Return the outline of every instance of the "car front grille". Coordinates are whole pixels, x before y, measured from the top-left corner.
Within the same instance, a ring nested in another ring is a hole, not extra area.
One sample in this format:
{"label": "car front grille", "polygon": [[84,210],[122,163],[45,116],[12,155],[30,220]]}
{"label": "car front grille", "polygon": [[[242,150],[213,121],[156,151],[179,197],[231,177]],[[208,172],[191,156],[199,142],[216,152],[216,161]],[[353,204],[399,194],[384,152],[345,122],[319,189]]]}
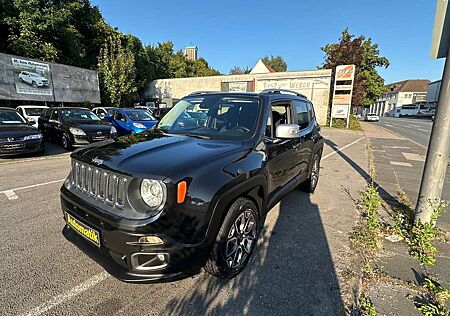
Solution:
{"label": "car front grille", "polygon": [[105,203],[113,207],[121,209],[125,206],[127,185],[127,179],[123,176],[89,165],[73,160],[72,162],[71,181],[72,187],[76,190],[94,199]]}
{"label": "car front grille", "polygon": [[0,143],[7,143],[20,142],[24,141],[24,137],[10,137],[8,138],[0,138]]}

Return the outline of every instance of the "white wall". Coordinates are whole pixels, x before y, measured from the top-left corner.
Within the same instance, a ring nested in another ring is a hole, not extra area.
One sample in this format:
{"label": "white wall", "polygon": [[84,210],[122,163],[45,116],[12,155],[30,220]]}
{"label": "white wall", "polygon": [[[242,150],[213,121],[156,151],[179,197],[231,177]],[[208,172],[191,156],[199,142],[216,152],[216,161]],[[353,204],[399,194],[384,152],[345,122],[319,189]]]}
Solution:
{"label": "white wall", "polygon": [[253,87],[252,91],[259,92],[265,89],[272,88],[280,88],[292,90],[304,94],[313,102],[319,124],[325,125],[328,108],[331,85],[331,69],[324,70],[303,71],[291,72],[280,72],[265,74],[256,74],[220,76],[166,79],[157,80],[150,83],[146,91],[146,97],[157,98],[169,97],[178,99],[196,91],[221,91],[223,83],[250,82],[249,86]]}

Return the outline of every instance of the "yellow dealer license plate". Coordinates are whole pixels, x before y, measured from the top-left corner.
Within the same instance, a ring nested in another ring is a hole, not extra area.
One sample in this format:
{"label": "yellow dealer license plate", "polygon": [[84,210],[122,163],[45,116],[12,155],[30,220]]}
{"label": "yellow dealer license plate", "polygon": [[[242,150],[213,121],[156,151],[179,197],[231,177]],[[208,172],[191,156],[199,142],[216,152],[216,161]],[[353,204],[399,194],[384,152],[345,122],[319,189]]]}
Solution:
{"label": "yellow dealer license plate", "polygon": [[68,213],[66,211],[65,216],[65,217],[67,224],[83,237],[97,246],[100,247],[100,235],[98,231],[94,229],[83,223]]}

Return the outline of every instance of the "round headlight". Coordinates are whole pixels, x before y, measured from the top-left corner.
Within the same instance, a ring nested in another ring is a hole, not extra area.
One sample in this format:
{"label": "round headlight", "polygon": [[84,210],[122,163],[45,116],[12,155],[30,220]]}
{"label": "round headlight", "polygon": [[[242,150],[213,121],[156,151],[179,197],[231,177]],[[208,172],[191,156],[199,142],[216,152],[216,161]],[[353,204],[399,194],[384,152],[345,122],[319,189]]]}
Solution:
{"label": "round headlight", "polygon": [[155,209],[162,205],[164,201],[165,197],[165,190],[163,186],[160,181],[148,179],[143,179],[141,185],[140,193],[143,200],[147,205],[154,209]]}

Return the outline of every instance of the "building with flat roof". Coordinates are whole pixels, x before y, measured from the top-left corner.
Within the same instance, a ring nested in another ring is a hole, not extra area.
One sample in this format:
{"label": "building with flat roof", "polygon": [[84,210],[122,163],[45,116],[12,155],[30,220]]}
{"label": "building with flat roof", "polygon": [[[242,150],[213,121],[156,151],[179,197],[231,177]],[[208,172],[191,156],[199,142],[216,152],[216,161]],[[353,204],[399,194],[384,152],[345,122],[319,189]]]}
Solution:
{"label": "building with flat roof", "polygon": [[409,105],[426,101],[427,89],[430,80],[424,79],[410,79],[393,83],[386,85],[389,90],[382,94],[370,108],[370,113],[376,113],[380,116],[387,115],[394,113],[397,108],[401,108],[404,105]]}
{"label": "building with flat roof", "polygon": [[198,48],[195,46],[189,46],[185,48],[185,54],[186,58],[192,61],[196,61],[198,58]]}

